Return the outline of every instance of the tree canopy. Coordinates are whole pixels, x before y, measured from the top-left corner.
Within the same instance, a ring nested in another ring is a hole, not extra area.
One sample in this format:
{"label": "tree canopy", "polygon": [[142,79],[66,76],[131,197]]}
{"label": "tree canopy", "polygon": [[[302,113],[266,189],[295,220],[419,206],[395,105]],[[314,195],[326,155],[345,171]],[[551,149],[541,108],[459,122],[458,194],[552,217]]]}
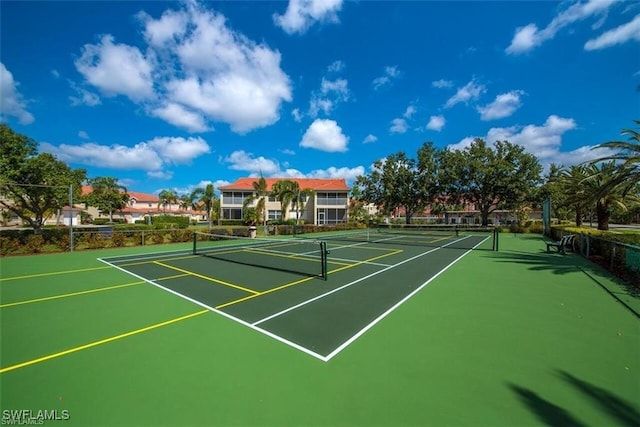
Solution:
{"label": "tree canopy", "polygon": [[423,210],[438,197],[440,188],[439,184],[440,166],[438,159],[438,152],[431,142],[423,144],[417,153],[417,159],[408,157],[403,151],[393,154],[384,159],[374,162],[371,174],[358,176],[355,185],[359,187],[356,193],[363,201],[374,204],[382,208],[385,213],[390,213],[399,208],[403,210],[406,223],[410,222],[411,216]]}
{"label": "tree canopy", "polygon": [[2,184],[3,197],[0,197],[0,204],[6,209],[14,213],[26,222],[38,232],[42,227],[46,219],[65,206],[69,204],[69,189],[73,188],[72,195],[74,200],[78,200],[80,196],[82,183],[86,180],[86,171],[82,169],[72,169],[65,163],[57,159],[49,153],[37,153],[37,143],[29,137],[16,133],[9,127],[3,124],[0,128],[0,180]]}
{"label": "tree canopy", "polygon": [[88,195],[84,196],[84,201],[90,205],[96,207],[102,212],[107,212],[109,216],[109,221],[113,223],[113,212],[123,209],[127,204],[129,200],[129,195],[126,188],[118,184],[117,178],[111,177],[97,177],[88,180],[88,184],[92,187],[92,191]]}
{"label": "tree canopy", "polygon": [[462,201],[474,203],[481,216],[482,225],[487,225],[490,213],[498,209],[516,209],[521,207],[528,199],[541,180],[542,167],[535,156],[525,152],[524,147],[505,141],[497,141],[492,145],[487,144],[483,139],[476,138],[469,146],[462,150],[447,150],[442,153],[441,160],[443,193],[450,202],[458,202]]}

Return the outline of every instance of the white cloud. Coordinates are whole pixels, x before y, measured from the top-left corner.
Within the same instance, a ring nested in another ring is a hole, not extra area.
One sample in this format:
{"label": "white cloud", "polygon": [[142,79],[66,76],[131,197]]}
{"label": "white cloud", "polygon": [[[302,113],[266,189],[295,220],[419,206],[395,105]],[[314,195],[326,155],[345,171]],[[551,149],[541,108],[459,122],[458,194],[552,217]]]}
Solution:
{"label": "white cloud", "polygon": [[126,170],[131,169],[138,169],[157,173],[161,171],[166,172],[165,168],[172,164],[188,164],[195,158],[210,152],[208,144],[201,138],[163,137],[157,137],[149,141],[141,142],[131,147],[118,144],[110,145],[102,145],[92,142],[76,145],[62,144],[58,146],[45,142],[40,144],[40,150],[54,154],[61,160],[70,163],[90,165],[106,168]]}
{"label": "white cloud", "polygon": [[633,20],[606,32],[597,37],[586,42],[584,46],[585,50],[595,50],[602,49],[621,44],[631,40],[636,41],[640,41],[640,15],[637,15]]}
{"label": "white cloud", "polygon": [[511,116],[522,104],[520,97],[526,93],[520,90],[514,90],[509,92],[497,95],[493,102],[484,106],[477,107],[477,111],[481,114],[481,120],[486,121],[498,119]]}
{"label": "white cloud", "polygon": [[427,123],[426,128],[432,130],[440,132],[442,129],[445,125],[446,121],[443,115],[432,115],[429,120],[428,125]]}
{"label": "white cloud", "polygon": [[281,149],[280,152],[286,155],[294,155],[296,154],[294,150],[288,149]]}
{"label": "white cloud", "polygon": [[300,147],[311,148],[328,152],[343,152],[347,151],[347,146],[349,138],[345,136],[335,120],[323,119],[316,119],[309,127],[304,134],[300,143]]}
{"label": "white cloud", "polygon": [[372,83],[374,90],[378,90],[382,88],[391,84],[392,80],[398,79],[401,74],[396,66],[386,66],[383,75],[374,79]]}
{"label": "white cloud", "polygon": [[159,19],[155,19],[143,12],[136,15],[143,28],[144,41],[148,44],[140,48],[122,44],[115,44],[111,35],[105,35],[97,45],[84,45],[81,58],[76,61],[76,67],[89,84],[110,96],[122,94],[138,104],[151,116],[159,117],[169,123],[193,132],[202,132],[210,129],[208,121],[227,123],[236,133],[244,133],[273,124],[278,120],[281,104],[292,99],[290,78],[280,68],[281,54],[262,43],[257,43],[229,27],[224,16],[194,1],[181,3],[180,10],[166,10]]}
{"label": "white cloud", "polygon": [[[491,128],[483,139],[491,144],[497,141],[505,140],[524,147],[526,151],[537,156],[542,164],[547,165],[552,162],[556,163],[567,162],[571,159],[571,154],[576,155],[575,162],[565,164],[575,164],[579,163],[578,157],[585,158],[584,153],[591,147],[575,150],[570,153],[561,152],[562,138],[564,133],[576,129],[577,125],[573,119],[550,115],[543,125],[514,126],[505,128]],[[469,136],[457,143],[448,146],[449,149],[460,150],[469,146],[475,137]],[[594,155],[594,159],[600,155]],[[578,152],[583,154],[577,156]]]}
{"label": "white cloud", "polygon": [[453,87],[453,82],[449,80],[441,79],[440,80],[434,81],[432,82],[432,86],[438,88],[449,88]]}
{"label": "white cloud", "polygon": [[392,120],[391,126],[389,130],[392,133],[406,133],[408,129],[408,125],[405,119],[399,118],[397,118]]}
{"label": "white cloud", "polygon": [[532,23],[522,27],[517,28],[510,45],[506,49],[506,54],[521,54],[529,51],[547,41],[554,38],[561,29],[579,21],[598,14],[606,13],[607,9],[617,0],[589,0],[585,2],[578,2],[573,4],[561,12],[543,29],[539,29],[536,24]]}
{"label": "white cloud", "polygon": [[372,143],[377,141],[378,139],[375,135],[371,134],[369,134],[364,138],[363,143]]}
{"label": "white cloud", "polygon": [[327,179],[343,178],[349,181],[353,181],[358,176],[364,174],[365,170],[363,166],[358,166],[353,168],[343,167],[330,167],[326,169],[322,169],[314,170],[304,176],[308,178]]}
{"label": "white cloud", "polygon": [[309,115],[312,117],[316,117],[321,110],[324,114],[328,114],[334,109],[337,104],[348,101],[350,97],[350,92],[348,88],[348,81],[345,79],[339,78],[335,80],[330,80],[323,78],[321,82],[321,86],[319,92],[313,92],[310,100]]}
{"label": "white cloud", "polygon": [[411,105],[407,107],[403,116],[404,117],[408,119],[412,117],[415,113],[417,111],[415,107]]}
{"label": "white cloud", "polygon": [[262,173],[266,175],[270,175],[276,173],[280,170],[279,164],[275,161],[262,156],[256,157],[251,153],[246,152],[243,150],[233,151],[228,157],[223,159],[223,162],[232,164],[228,167],[233,170],[237,170],[246,171],[252,173]]}
{"label": "white cloud", "polygon": [[60,78],[60,74],[57,70],[53,69],[51,71],[52,76],[57,79]]}
{"label": "white cloud", "polygon": [[89,91],[81,87],[74,82],[69,80],[70,87],[76,94],[76,96],[70,96],[69,98],[72,106],[84,105],[89,106],[93,106],[100,105],[101,101],[100,97],[96,94]]}
{"label": "white cloud", "polygon": [[476,82],[475,80],[472,80],[465,85],[465,86],[458,88],[457,92],[450,98],[449,98],[445,104],[445,108],[450,108],[459,103],[463,103],[468,104],[469,101],[474,101],[478,99],[486,90],[485,86]]}
{"label": "white cloud", "polygon": [[345,66],[344,62],[340,60],[337,60],[328,66],[327,70],[330,72],[340,72],[344,70],[346,66]]}
{"label": "white cloud", "polygon": [[83,139],[89,139],[89,136],[87,132],[82,130],[78,132],[78,136]]}
{"label": "white cloud", "polygon": [[82,55],[75,62],[76,68],[90,84],[98,88],[107,96],[125,95],[133,101],[137,102],[149,99],[154,96],[152,73],[152,64],[137,47],[130,46],[123,44],[115,44],[113,36],[105,34],[97,45],[87,44],[82,48]]}
{"label": "white cloud", "polygon": [[273,14],[274,23],[281,28],[288,34],[300,33],[301,34],[307,31],[315,22],[324,22],[335,23],[339,22],[337,14],[341,9],[343,0],[290,0],[284,15]]}
{"label": "white cloud", "polygon": [[303,116],[299,109],[297,108],[296,108],[291,111],[291,114],[293,118],[296,122],[301,122]]}
{"label": "white cloud", "polygon": [[173,172],[171,171],[158,170],[156,171],[148,171],[147,174],[148,177],[156,179],[169,180],[173,178]]}
{"label": "white cloud", "polygon": [[46,143],[41,143],[39,147],[41,151],[52,153],[61,160],[68,163],[91,165],[103,168],[118,169],[137,169],[149,171],[160,171],[164,164],[159,154],[145,143],[139,143],[132,147],[117,144],[108,146],[94,143],[86,143],[79,145],[73,145],[63,144],[56,146]]}
{"label": "white cloud", "polygon": [[149,112],[153,115],[163,119],[167,122],[174,125],[185,129],[191,132],[204,132],[209,130],[205,120],[201,114],[186,108],[182,105],[170,102],[167,105],[153,109]]}
{"label": "white cloud", "polygon": [[12,73],[7,69],[3,63],[0,63],[0,120],[4,120],[6,116],[14,117],[18,119],[19,123],[25,125],[33,123],[35,119],[33,115],[26,110],[26,102],[21,94],[18,90],[19,83],[14,81]]}
{"label": "white cloud", "polygon": [[202,137],[192,137],[188,138],[178,137],[157,137],[145,143],[158,153],[165,163],[176,164],[189,164],[193,159],[210,152],[210,147]]}

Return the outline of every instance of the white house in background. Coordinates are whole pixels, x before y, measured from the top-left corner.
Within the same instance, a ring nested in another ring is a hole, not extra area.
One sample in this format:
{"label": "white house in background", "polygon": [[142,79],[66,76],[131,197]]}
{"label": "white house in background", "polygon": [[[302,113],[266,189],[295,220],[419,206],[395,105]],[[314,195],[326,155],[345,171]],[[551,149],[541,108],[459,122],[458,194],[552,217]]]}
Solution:
{"label": "white house in background", "polygon": [[[304,223],[319,225],[345,223],[348,219],[349,188],[344,179],[316,179],[284,178],[265,178],[267,186],[267,191],[271,191],[274,184],[279,181],[286,180],[297,182],[301,190],[309,189],[313,193],[305,199],[299,217]],[[243,220],[244,201],[251,196],[256,196],[252,185],[260,178],[243,177],[233,183],[219,187],[221,195],[220,216],[221,220]],[[282,220],[281,204],[274,196],[269,196],[266,204],[267,220]],[[286,219],[296,219],[296,211],[292,210],[290,205]],[[250,206],[256,207],[257,199]]]}

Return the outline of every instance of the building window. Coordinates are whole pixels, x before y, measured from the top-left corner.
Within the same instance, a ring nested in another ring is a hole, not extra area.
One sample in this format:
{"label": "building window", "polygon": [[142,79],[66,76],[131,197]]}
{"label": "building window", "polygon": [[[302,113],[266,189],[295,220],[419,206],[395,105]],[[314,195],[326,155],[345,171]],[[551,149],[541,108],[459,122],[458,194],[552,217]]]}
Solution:
{"label": "building window", "polygon": [[282,218],[282,212],[279,210],[268,210],[268,220],[281,220]]}
{"label": "building window", "polygon": [[345,223],[347,219],[347,210],[339,208],[321,208],[317,210],[317,224],[319,225],[332,224]]}
{"label": "building window", "polygon": [[238,208],[222,208],[222,219],[225,220],[241,220],[242,218],[242,209]]}
{"label": "building window", "polygon": [[342,206],[346,206],[348,202],[347,193],[334,193],[319,192],[317,195],[317,204],[320,205]]}
{"label": "building window", "polygon": [[243,205],[245,199],[252,196],[254,194],[251,192],[222,192],[222,205]]}

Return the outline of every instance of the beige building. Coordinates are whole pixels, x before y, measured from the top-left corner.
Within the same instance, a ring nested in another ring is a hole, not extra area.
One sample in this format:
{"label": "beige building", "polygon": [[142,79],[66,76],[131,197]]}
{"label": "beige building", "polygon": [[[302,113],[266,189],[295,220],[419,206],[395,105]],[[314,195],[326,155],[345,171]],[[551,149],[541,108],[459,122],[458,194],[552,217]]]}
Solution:
{"label": "beige building", "polygon": [[[291,205],[283,218],[280,202],[273,196],[268,196],[266,204],[267,220],[299,219],[305,223],[319,225],[345,223],[348,218],[349,188],[344,179],[314,179],[292,178],[265,178],[267,186],[267,191],[271,191],[275,183],[282,180],[297,182],[301,190],[310,190],[310,195],[304,199],[299,211],[293,210]],[[257,203],[256,195],[253,185],[259,178],[240,178],[234,183],[218,187],[221,194],[220,215],[221,220],[242,220],[245,200],[252,197],[256,198],[250,206],[255,207]]]}

